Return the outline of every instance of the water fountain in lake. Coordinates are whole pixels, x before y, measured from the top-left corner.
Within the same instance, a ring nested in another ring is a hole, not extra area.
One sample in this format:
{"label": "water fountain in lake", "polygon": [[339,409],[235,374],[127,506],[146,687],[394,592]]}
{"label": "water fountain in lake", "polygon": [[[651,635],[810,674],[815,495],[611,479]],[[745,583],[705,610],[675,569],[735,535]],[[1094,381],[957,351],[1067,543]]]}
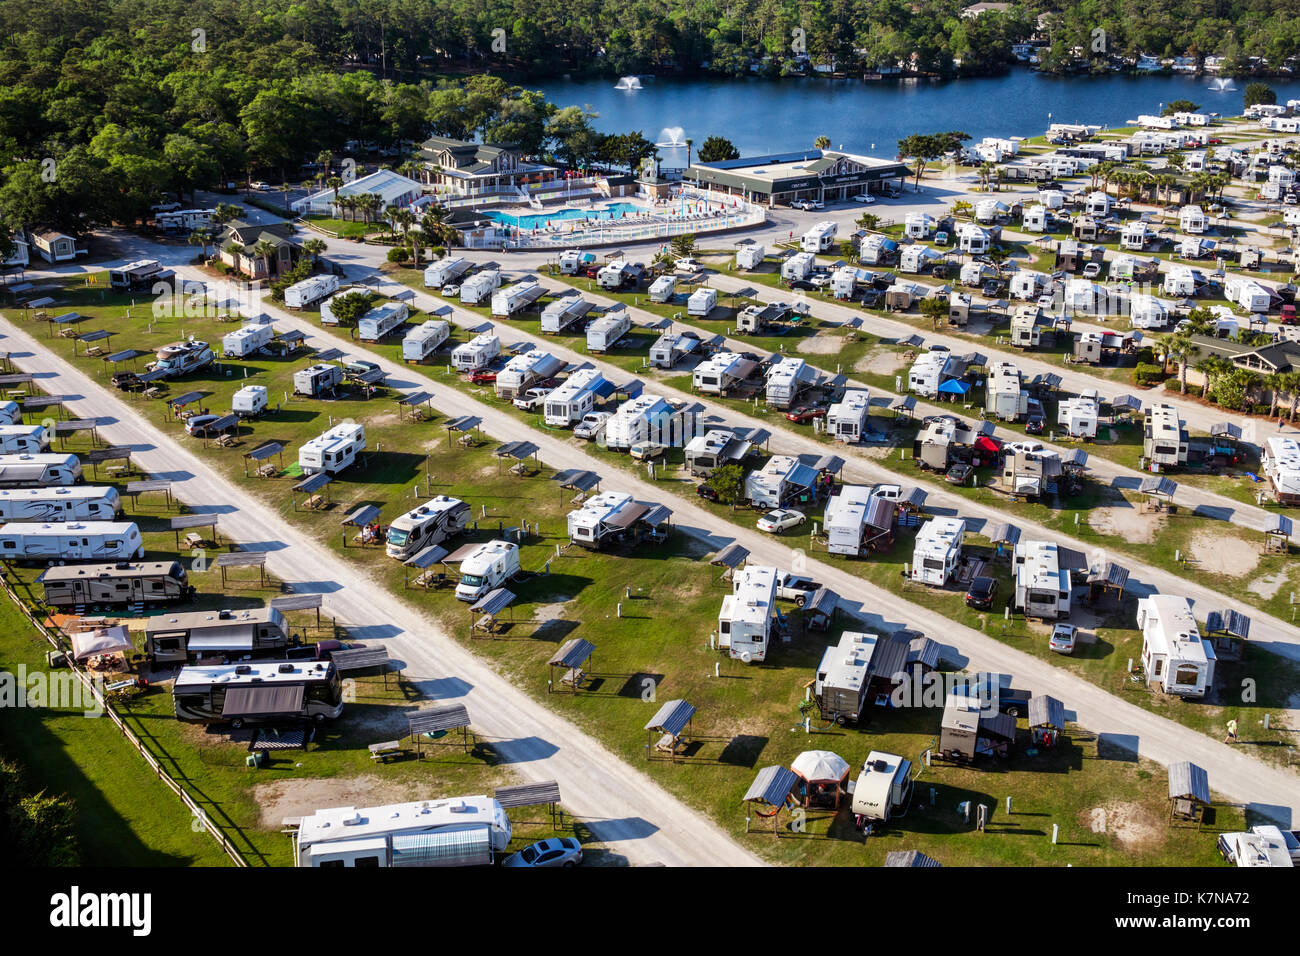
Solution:
{"label": "water fountain in lake", "polygon": [[643,88],[639,77],[635,76],[624,76],[617,81],[615,89],[623,91],[637,91]]}
{"label": "water fountain in lake", "polygon": [[1236,89],[1231,78],[1213,78],[1208,85],[1209,89],[1216,92],[1230,92]]}
{"label": "water fountain in lake", "polygon": [[687,149],[683,127],[671,127],[660,130],[659,141],[654,144],[660,151],[660,167],[667,169],[685,169],[688,164]]}

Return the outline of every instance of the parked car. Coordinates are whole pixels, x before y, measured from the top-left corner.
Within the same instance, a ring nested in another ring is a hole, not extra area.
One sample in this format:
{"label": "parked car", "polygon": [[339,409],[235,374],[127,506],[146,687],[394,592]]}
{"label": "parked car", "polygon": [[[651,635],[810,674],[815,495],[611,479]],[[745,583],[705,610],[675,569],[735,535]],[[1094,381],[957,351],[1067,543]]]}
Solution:
{"label": "parked car", "polygon": [[1095,279],[1099,277],[1101,272],[1101,264],[1096,262],[1089,262],[1084,267],[1082,274],[1083,278],[1090,279]]}
{"label": "parked car", "polygon": [[1009,452],[1025,454],[1040,453],[1044,451],[1044,444],[1034,441],[1020,441],[1018,442],[1010,442],[1005,445],[1005,449]]}
{"label": "parked car", "polygon": [[1044,294],[1039,297],[1037,301],[1037,307],[1042,310],[1046,311],[1050,311],[1054,308],[1055,298],[1052,294]]}
{"label": "parked car", "polygon": [[611,412],[593,412],[587,414],[574,428],[575,437],[589,440],[594,439],[603,427],[607,419],[611,418]]}
{"label": "parked car", "polygon": [[209,426],[224,416],[214,414],[201,414],[194,415],[187,419],[185,423],[185,431],[189,436],[204,437],[207,435]]}
{"label": "parked car", "polygon": [[872,204],[876,201],[869,193],[863,192],[852,197],[852,201],[864,204]]}
{"label": "parked car", "polygon": [[679,259],[675,262],[674,270],[677,272],[690,272],[692,273],[701,271],[703,267],[701,263],[692,257],[688,257]]}
{"label": "parked car", "polygon": [[1054,627],[1049,643],[1050,650],[1064,654],[1070,654],[1075,650],[1077,634],[1075,626],[1069,623],[1057,622]]}
{"label": "parked car", "polygon": [[999,279],[990,279],[984,283],[981,291],[984,296],[992,298],[1001,295],[1004,285],[1003,281]]}
{"label": "parked car", "polygon": [[468,380],[471,384],[486,384],[495,383],[497,376],[497,371],[490,369],[477,369],[469,373]]}
{"label": "parked car", "polygon": [[444,297],[453,298],[458,297],[460,292],[460,285],[456,283],[452,283],[442,287],[441,293]]}
{"label": "parked car", "polygon": [[949,468],[945,475],[945,480],[953,484],[964,484],[970,476],[973,470],[971,465],[963,463],[956,463]]}
{"label": "parked car", "polygon": [[759,530],[774,534],[778,534],[805,523],[806,517],[803,513],[793,509],[777,509],[767,513],[759,519],[756,526]]}
{"label": "parked car", "polygon": [[366,360],[359,360],[347,363],[344,368],[345,374],[352,376],[365,374],[372,371],[378,370],[380,367],[377,363]]}
{"label": "parked car", "polygon": [[716,502],[720,502],[720,495],[714,488],[706,483],[702,483],[696,487],[696,495],[708,501]]}
{"label": "parked car", "polygon": [[965,602],[967,606],[981,610],[991,610],[993,602],[999,588],[999,582],[996,578],[981,576],[973,579],[965,596]]}
{"label": "parked car", "polygon": [[629,453],[632,458],[638,460],[651,460],[663,455],[667,449],[665,445],[650,441],[645,441],[632,444],[629,449]]}
{"label": "parked car", "polygon": [[808,211],[814,208],[810,200],[797,199],[790,202],[790,207],[793,209]]}
{"label": "parked car", "polygon": [[793,290],[816,291],[818,287],[808,280],[799,279],[793,280],[788,284],[788,288]]}
{"label": "parked car", "polygon": [[812,275],[808,280],[811,285],[816,289],[821,290],[826,288],[831,283],[831,277],[829,273],[825,272],[819,272]]}
{"label": "parked car", "polygon": [[785,416],[789,421],[801,424],[806,424],[817,418],[825,418],[827,411],[826,407],[813,406],[801,406],[787,411]]}
{"label": "parked car", "polygon": [[934,244],[937,246],[947,246],[950,240],[949,232],[940,230],[934,235]]}
{"label": "parked car", "polygon": [[581,845],[575,838],[559,837],[546,839],[530,845],[506,858],[502,863],[502,867],[515,868],[566,867],[575,866],[583,861],[583,853]]}

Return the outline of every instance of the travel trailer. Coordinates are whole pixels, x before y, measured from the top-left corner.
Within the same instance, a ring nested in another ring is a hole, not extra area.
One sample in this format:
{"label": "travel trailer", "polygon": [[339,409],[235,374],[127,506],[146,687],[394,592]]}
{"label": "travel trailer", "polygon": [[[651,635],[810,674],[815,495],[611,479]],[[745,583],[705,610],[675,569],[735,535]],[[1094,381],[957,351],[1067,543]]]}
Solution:
{"label": "travel trailer", "polygon": [[284,291],[284,304],[286,308],[296,310],[306,308],[332,294],[338,290],[340,284],[338,276],[331,274],[313,276],[290,286]]}
{"label": "travel trailer", "polygon": [[315,397],[331,393],[342,383],[343,371],[341,366],[329,363],[319,363],[297,371],[294,375],[294,394]]}
{"label": "travel trailer", "polygon": [[1229,300],[1248,312],[1255,313],[1266,313],[1271,307],[1272,297],[1267,289],[1259,283],[1251,279],[1234,276],[1228,279],[1225,285],[1225,297]]}
{"label": "travel trailer", "polygon": [[819,375],[816,369],[798,357],[787,357],[769,368],[766,379],[765,400],[770,407],[781,409],[789,408],[800,395],[819,381]]}
{"label": "travel trailer", "polygon": [[68,561],[102,561],[129,560],[143,558],[145,549],[138,527],[134,522],[91,521],[41,523],[9,522],[0,527],[0,560],[25,562]]}
{"label": "travel trailer", "polygon": [[920,240],[928,238],[935,230],[935,219],[928,214],[912,212],[905,215],[904,232],[908,238]]}
{"label": "travel trailer", "polygon": [[979,756],[1005,752],[1016,736],[1016,718],[1009,714],[994,711],[990,692],[988,700],[968,687],[947,692],[941,722],[939,745],[935,757],[971,765]]}
{"label": "travel trailer", "polygon": [[768,459],[761,470],[752,471],[745,477],[743,497],[754,508],[767,509],[780,508],[801,495],[815,495],[818,473],[812,466],[802,463],[795,456],[775,455]]}
{"label": "travel trailer", "polygon": [[567,515],[567,531],[571,542],[589,550],[599,550],[607,546],[638,541],[646,528],[645,519],[660,508],[656,506],[638,503],[628,494],[621,492],[603,492],[588,499]]}
{"label": "travel trailer", "polygon": [[378,342],[403,325],[411,312],[405,303],[397,302],[386,302],[369,310],[357,321],[357,338],[366,342]]}
{"label": "travel trailer", "polygon": [[452,366],[459,370],[468,372],[486,367],[500,355],[501,345],[499,337],[492,332],[484,332],[477,335],[471,340],[456,347],[451,354]]}
{"label": "travel trailer", "polygon": [[991,231],[971,223],[961,223],[957,229],[957,243],[961,252],[973,255],[987,254],[993,242]]}
{"label": "travel trailer", "polygon": [[493,855],[507,852],[512,838],[512,825],[497,800],[482,795],[363,808],[347,807],[319,810],[302,818],[293,836],[295,865],[299,867],[373,868],[378,867],[458,867],[492,864]]}
{"label": "travel trailer", "polygon": [[194,372],[211,365],[215,360],[214,354],[206,342],[193,340],[175,343],[158,350],[156,354],[156,360],[146,367],[151,371],[162,371],[162,378],[172,378]]}
{"label": "travel trailer", "polygon": [[426,288],[439,288],[456,281],[472,269],[472,263],[463,257],[448,256],[431,263],[424,269],[424,284]]}
{"label": "travel trailer", "polygon": [[138,260],[109,270],[109,282],[111,288],[121,291],[127,291],[146,288],[156,281],[172,277],[175,273],[164,269],[158,260]]}
{"label": "travel trailer", "polygon": [[982,287],[986,281],[997,277],[997,270],[988,264],[975,261],[971,261],[962,265],[958,275],[959,282],[963,285],[971,287]]}
{"label": "travel trailer", "polygon": [[366,440],[363,424],[343,422],[336,425],[300,446],[298,462],[304,474],[313,474],[321,472],[332,475],[340,472],[353,464],[358,453],[365,450]]}
{"label": "travel trailer", "polygon": [[322,302],[320,310],[320,318],[323,326],[338,326],[342,320],[333,311],[333,305],[346,296],[353,295],[365,295],[368,299],[375,297],[373,291],[365,286],[356,285],[340,289]]}
{"label": "travel trailer", "polygon": [[203,724],[224,723],[238,729],[246,724],[297,719],[321,722],[341,716],[344,702],[342,684],[333,662],[306,662],[270,661],[221,665],[186,666],[179,670],[172,687],[174,713],[178,720]]}
{"label": "travel trailer", "polygon": [[1197,205],[1186,205],[1179,210],[1179,223],[1181,231],[1195,235],[1203,233],[1209,224],[1207,218],[1201,207]]}
{"label": "travel trailer", "polygon": [[1177,256],[1181,259],[1193,260],[1211,257],[1217,248],[1217,243],[1201,236],[1186,236],[1180,238],[1177,245]]}
{"label": "travel trailer", "polygon": [[64,486],[80,483],[83,475],[80,461],[75,454],[33,454],[0,455],[0,488],[18,488]]}
{"label": "travel trailer", "polygon": [[706,319],[716,306],[718,297],[717,290],[709,287],[702,287],[695,290],[688,299],[687,306],[688,315]]}
{"label": "travel trailer", "polygon": [[663,332],[657,340],[651,345],[649,353],[649,363],[653,368],[671,369],[680,361],[697,351],[701,344],[699,337],[694,333],[689,331],[679,332],[669,330]]}
{"label": "travel trailer", "polygon": [[884,547],[892,543],[896,501],[874,494],[872,487],[847,485],[827,501],[824,516],[824,528],[828,543],[828,553],[858,557],[875,548]]}
{"label": "travel trailer", "polygon": [[445,320],[434,320],[430,319],[410,329],[402,340],[402,359],[407,362],[423,362],[436,352],[450,337],[450,323]]}
{"label": "travel trailer", "polygon": [[753,270],[761,266],[765,258],[766,252],[765,248],[762,244],[750,243],[741,246],[736,253],[736,263],[739,268]]}
{"label": "travel trailer", "polygon": [[691,475],[697,477],[708,476],[718,469],[727,465],[741,463],[749,454],[754,446],[749,441],[726,429],[710,429],[702,434],[694,436],[684,447],[685,463]]}
{"label": "travel trailer", "polygon": [[1053,620],[1069,616],[1072,598],[1071,571],[1060,566],[1058,546],[1053,542],[1022,540],[1013,545],[1013,562],[1015,578],[1014,609],[1029,618]]}
{"label": "travel trailer", "polygon": [[5,401],[0,403],[0,424],[18,424],[22,422],[23,415],[21,406],[16,401]]}
{"label": "travel trailer", "polygon": [[1300,443],[1293,438],[1276,435],[1268,437],[1265,441],[1261,459],[1262,469],[1272,485],[1278,503],[1282,505],[1293,505],[1300,504]]}
{"label": "travel trailer", "polygon": [[581,296],[576,294],[558,298],[547,304],[541,312],[540,331],[546,334],[556,334],[581,320],[594,308],[593,304]]}
{"label": "travel trailer", "polygon": [[1217,840],[1217,845],[1225,861],[1244,868],[1294,868],[1300,865],[1300,831],[1283,829],[1271,824],[1251,827],[1248,831],[1221,834]]}
{"label": "travel trailer", "polygon": [[1009,282],[1008,293],[1011,298],[1020,300],[1033,301],[1039,297],[1040,291],[1044,286],[1046,277],[1039,273],[1022,270],[1014,274]]}
{"label": "travel trailer", "polygon": [[651,301],[657,303],[667,303],[671,301],[675,293],[677,278],[671,275],[663,275],[651,283],[648,292]]}
{"label": "travel trailer", "polygon": [[394,519],[389,527],[386,543],[386,554],[390,557],[404,561],[425,549],[434,546],[463,531],[472,518],[470,506],[460,499],[444,495],[438,495]]}
{"label": "travel trailer", "polygon": [[911,762],[897,755],[872,750],[868,755],[854,784],[851,806],[852,812],[866,824],[883,823],[906,813],[911,801],[914,787],[911,771]]}
{"label": "travel trailer", "polygon": [[545,293],[545,288],[535,280],[527,279],[512,286],[499,289],[493,293],[491,304],[491,312],[494,317],[508,318],[536,303]]}
{"label": "travel trailer", "polygon": [[637,443],[650,440],[666,446],[675,447],[682,445],[686,439],[681,433],[684,429],[674,427],[675,412],[673,406],[662,396],[644,393],[623,403],[607,421],[605,429],[606,446],[615,449],[626,449]]}
{"label": "travel trailer", "polygon": [[843,726],[857,722],[866,706],[871,680],[871,663],[878,644],[877,635],[851,631],[844,631],[838,644],[827,647],[816,671],[812,691],[821,718]]}
{"label": "travel trailer", "polygon": [[826,220],[816,224],[800,237],[800,248],[801,252],[818,253],[825,252],[833,247],[838,230],[837,222]]}
{"label": "travel trailer", "polygon": [[1073,438],[1096,439],[1098,424],[1098,398],[1095,390],[1090,390],[1080,396],[1061,400],[1058,404],[1058,425],[1062,426],[1066,434]]}
{"label": "travel trailer", "polygon": [[1162,329],[1168,324],[1169,316],[1169,307],[1165,302],[1150,295],[1135,293],[1129,298],[1130,324],[1133,328],[1144,329]]}
{"label": "travel trailer", "polygon": [[633,273],[628,263],[621,260],[616,260],[601,268],[597,274],[597,282],[602,289],[613,291],[618,291],[631,282]]}
{"label": "travel trailer", "polygon": [[843,300],[850,299],[856,294],[861,277],[866,274],[851,266],[842,266],[833,273],[831,277],[830,289],[834,298]]}
{"label": "travel trailer", "polygon": [[617,343],[627,335],[632,325],[630,316],[625,308],[617,307],[614,310],[604,313],[589,325],[586,332],[586,346],[588,351],[598,353],[605,352],[615,347]]}
{"label": "travel trailer", "polygon": [[554,376],[564,368],[566,364],[564,360],[539,349],[532,350],[513,356],[497,374],[494,386],[497,397],[508,400],[512,400],[523,395],[528,389]]}
{"label": "travel trailer", "polygon": [[881,265],[891,261],[896,257],[899,247],[898,242],[880,234],[869,234],[862,239],[859,244],[858,257],[861,264],[874,265]]}
{"label": "travel trailer", "polygon": [[155,223],[159,229],[170,232],[191,231],[212,228],[216,209],[177,209],[175,210],[159,212],[155,217]]}
{"label": "travel trailer", "polygon": [[952,364],[952,358],[949,352],[937,350],[924,352],[915,361],[908,372],[908,389],[925,398],[934,398],[937,394],[939,385],[945,380],[945,376]]}
{"label": "travel trailer", "polygon": [[111,521],[117,518],[122,508],[120,492],[113,486],[80,485],[69,487],[19,488],[0,490],[0,522],[56,522],[79,521]]}
{"label": "travel trailer", "polygon": [[728,351],[722,351],[699,363],[692,372],[692,386],[702,393],[716,395],[725,395],[751,375],[757,365],[754,361]]}
{"label": "travel trailer", "polygon": [[1173,468],[1186,464],[1188,459],[1188,433],[1174,406],[1156,402],[1146,408],[1145,417],[1143,455],[1148,461],[1162,469]]}
{"label": "travel trailer", "polygon": [[965,527],[963,519],[947,517],[935,517],[927,521],[917,533],[909,578],[913,581],[939,587],[945,586],[955,570],[960,560]]}
{"label": "travel trailer", "polygon": [[256,385],[250,385],[242,387],[232,395],[232,412],[242,418],[253,418],[258,416],[266,409],[268,402],[268,394],[266,386]]}
{"label": "travel trailer", "polygon": [[572,249],[562,252],[558,259],[558,265],[562,275],[576,275],[588,264],[595,261],[595,254],[588,252],[584,252],[577,249]]}
{"label": "travel trailer", "polygon": [[544,420],[548,426],[569,428],[582,420],[584,416],[593,411],[598,398],[611,391],[613,387],[598,370],[587,368],[575,371],[546,397],[544,405]]}
{"label": "travel trailer", "polygon": [[1213,686],[1216,658],[1211,642],[1203,639],[1193,613],[1191,603],[1187,598],[1165,594],[1154,594],[1138,600],[1137,621],[1143,636],[1142,664],[1147,685],[1156,684],[1166,693],[1185,698],[1200,698],[1205,696]]}
{"label": "travel trailer", "polygon": [[288,625],[281,611],[273,607],[232,610],[202,611],[152,617],[147,620],[145,628],[145,653],[152,662],[159,665],[183,663],[192,658],[222,655],[250,656],[280,651],[287,647],[290,635]]}
{"label": "travel trailer", "polygon": [[50,434],[43,425],[0,424],[0,454],[10,455],[15,454],[38,454],[47,451],[50,445]]}
{"label": "travel trailer", "polygon": [[746,566],[735,572],[733,580],[733,593],[723,598],[718,620],[718,646],[732,658],[747,663],[764,661],[771,634],[776,600],[777,568],[761,566]]}
{"label": "travel trailer", "polygon": [[1023,385],[1020,371],[1014,364],[1007,362],[997,362],[990,366],[986,384],[986,399],[985,410],[999,420],[1012,422],[1018,421],[1028,413],[1029,396]]}
{"label": "travel trailer", "polygon": [[1048,209],[1044,205],[1036,204],[1027,208],[1023,214],[1023,225],[1024,231],[1032,233],[1043,233],[1047,231],[1052,218]]}
{"label": "travel trailer", "polygon": [[498,270],[487,270],[478,273],[463,281],[460,287],[460,302],[465,305],[480,305],[484,300],[489,299],[501,284],[501,276]]}
{"label": "travel trailer", "polygon": [[763,305],[751,305],[742,309],[736,317],[735,334],[760,334],[780,328],[790,317],[792,310],[790,306],[784,303],[771,303]]}
{"label": "travel trailer", "polygon": [[861,442],[869,432],[868,423],[870,400],[869,391],[865,389],[852,389],[846,391],[839,402],[833,404],[828,408],[825,420],[826,434],[836,441],[851,443]]}
{"label": "travel trailer", "polygon": [[809,252],[801,252],[787,258],[781,265],[781,278],[787,282],[791,282],[806,279],[813,269],[816,261],[814,254]]}
{"label": "travel trailer", "polygon": [[1162,286],[1163,294],[1179,298],[1186,298],[1195,296],[1197,291],[1196,272],[1191,267],[1174,265],[1165,275]]}
{"label": "travel trailer", "polygon": [[275,329],[270,324],[247,324],[225,335],[222,340],[222,350],[225,357],[232,358],[240,358],[260,353],[275,337]]}
{"label": "travel trailer", "polygon": [[477,546],[460,564],[460,579],[455,591],[455,599],[472,604],[493,590],[503,586],[519,574],[521,569],[518,544],[501,540],[493,540]]}
{"label": "travel trailer", "polygon": [[1105,313],[1107,294],[1103,287],[1085,278],[1072,278],[1066,281],[1063,296],[1063,305],[1067,314],[1099,315]]}
{"label": "travel trailer", "polygon": [[905,246],[900,254],[898,267],[900,272],[912,274],[918,274],[924,272],[926,268],[943,258],[943,254],[927,246],[919,244]]}
{"label": "travel trailer", "polygon": [[192,599],[195,589],[188,582],[187,573],[181,561],[125,562],[98,564],[54,565],[43,571],[36,582],[43,586],[43,602],[53,607],[71,609],[109,605],[128,605],[142,607]]}

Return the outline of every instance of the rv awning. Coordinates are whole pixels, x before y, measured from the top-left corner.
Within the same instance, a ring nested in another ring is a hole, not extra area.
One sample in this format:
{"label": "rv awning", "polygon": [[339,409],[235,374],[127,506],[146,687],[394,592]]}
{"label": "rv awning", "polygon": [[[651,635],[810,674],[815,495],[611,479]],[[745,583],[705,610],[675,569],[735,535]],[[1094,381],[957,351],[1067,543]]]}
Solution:
{"label": "rv awning", "polygon": [[863,513],[863,521],[867,526],[879,531],[888,531],[892,529],[894,520],[895,508],[895,503],[887,499],[873,495],[868,500]]}
{"label": "rv awning", "polygon": [[971,389],[970,385],[958,379],[949,379],[938,386],[938,392],[948,394],[953,394],[964,395]]}
{"label": "rv awning", "polygon": [[1207,771],[1197,765],[1188,761],[1182,761],[1169,765],[1169,798],[1188,798],[1207,805],[1211,802]]}
{"label": "rv awning", "polygon": [[397,833],[392,836],[392,865],[396,867],[463,866],[486,865],[492,863],[491,828],[485,825],[461,830],[441,830],[419,833]]}
{"label": "rv awning", "polygon": [[167,373],[167,369],[156,369],[140,374],[138,378],[139,383],[146,383],[161,379],[165,377]]}
{"label": "rv awning", "polygon": [[404,562],[405,566],[412,567],[421,570],[426,570],[443,559],[448,555],[448,551],[440,545],[434,545],[423,549]]}
{"label": "rv awning", "polygon": [[1066,457],[1061,460],[1063,465],[1079,468],[1085,468],[1088,458],[1088,453],[1079,447],[1071,451]]}
{"label": "rv awning", "polygon": [[517,598],[514,593],[504,588],[496,588],[470,607],[471,613],[493,616],[508,607]]}
{"label": "rv awning", "polygon": [[684,700],[679,699],[666,702],[655,715],[645,726],[644,730],[660,732],[674,736],[680,735],[696,712],[696,708]]}
{"label": "rv awning", "polygon": [[1058,730],[1064,730],[1065,723],[1063,703],[1057,699],[1048,695],[1038,695],[1030,698],[1028,705],[1028,722],[1030,727],[1052,727]]}
{"label": "rv awning", "polygon": [[1250,617],[1237,611],[1229,610],[1213,611],[1208,615],[1206,629],[1210,634],[1223,633],[1244,640],[1248,639],[1251,622]]}
{"label": "rv awning", "polygon": [[463,545],[448,555],[443,559],[443,563],[448,564],[458,564],[475,552],[481,545],[472,542]]}
{"label": "rv awning", "polygon": [[574,638],[565,643],[547,662],[551,666],[570,668],[581,667],[591,656],[595,648],[593,643],[580,638]]}
{"label": "rv awning", "polygon": [[604,522],[608,527],[619,530],[624,530],[630,527],[650,510],[650,506],[632,502],[625,507],[620,509],[614,514],[608,518]]}
{"label": "rv awning", "polygon": [[381,510],[378,506],[372,505],[363,505],[346,517],[341,523],[343,525],[353,525],[359,527],[370,524],[380,516]]}
{"label": "rv awning", "polygon": [[928,491],[919,487],[915,487],[909,491],[907,495],[902,500],[903,503],[915,508],[922,508],[928,497]]}
{"label": "rv awning", "polygon": [[746,560],[750,552],[738,543],[732,543],[719,550],[709,562],[714,565],[735,569]]}
{"label": "rv awning", "polygon": [[[220,628],[217,633],[209,633],[191,636],[187,643],[188,649],[192,651],[252,651],[254,643],[252,633],[247,633],[247,629],[240,626],[234,626],[228,629]],[[232,636],[224,631],[228,630],[236,632],[239,636]]]}
{"label": "rv awning", "polygon": [[302,709],[305,687],[301,684],[280,686],[239,686],[227,688],[222,714],[223,717],[244,716],[285,713],[297,713]]}
{"label": "rv awning", "polygon": [[796,487],[811,488],[815,486],[818,476],[818,472],[811,467],[802,463],[798,463],[791,470],[785,478],[792,485]]}
{"label": "rv awning", "polygon": [[90,631],[76,632],[71,635],[74,660],[81,661],[91,657],[119,653],[130,653],[135,651],[126,626],[116,626]]}
{"label": "rv awning", "polygon": [[593,394],[601,398],[607,398],[615,392],[618,388],[617,384],[607,379],[601,377],[597,382],[592,389]]}
{"label": "rv awning", "polygon": [[798,777],[788,768],[780,766],[769,766],[760,770],[743,798],[743,802],[761,802],[774,807],[783,807],[798,783]]}
{"label": "rv awning", "polygon": [[332,477],[324,472],[319,472],[312,475],[295,485],[292,490],[296,492],[308,494],[314,493],[332,481]]}
{"label": "rv awning", "polygon": [[1010,741],[1014,741],[1016,734],[1016,718],[1004,713],[999,713],[989,717],[980,717],[978,727],[978,735],[983,738],[993,738]]}

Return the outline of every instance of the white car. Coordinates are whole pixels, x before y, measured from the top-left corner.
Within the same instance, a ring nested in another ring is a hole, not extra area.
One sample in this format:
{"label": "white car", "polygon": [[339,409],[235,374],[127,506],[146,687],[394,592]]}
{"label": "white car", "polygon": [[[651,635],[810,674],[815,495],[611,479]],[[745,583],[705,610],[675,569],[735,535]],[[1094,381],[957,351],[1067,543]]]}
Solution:
{"label": "white car", "polygon": [[821,289],[829,286],[832,278],[830,274],[826,273],[816,273],[808,279],[809,283],[816,288]]}
{"label": "white car", "polygon": [[864,204],[871,204],[875,202],[875,199],[868,193],[863,192],[852,197],[852,201]]}
{"label": "white car", "polygon": [[1027,440],[1025,441],[1009,442],[1004,446],[1007,451],[1024,454],[1037,453],[1043,452],[1045,447],[1042,443],[1034,441]]}
{"label": "white car", "polygon": [[552,387],[537,387],[529,389],[522,395],[513,400],[513,406],[527,411],[536,411],[544,404],[546,397],[555,389]]}
{"label": "white car", "polygon": [[595,438],[603,428],[606,422],[612,415],[608,412],[595,412],[586,414],[574,429],[574,437],[590,440]]}
{"label": "white car", "polygon": [[674,268],[676,272],[687,272],[692,273],[702,271],[703,265],[693,258],[687,257],[676,261]]}
{"label": "white car", "polygon": [[1055,304],[1055,297],[1050,294],[1045,294],[1040,296],[1037,302],[1037,307],[1042,310],[1049,311],[1053,309]]}
{"label": "white car", "polygon": [[270,184],[262,181],[253,181],[249,183],[249,189],[256,191],[264,191],[272,188]]}
{"label": "white car", "polygon": [[1101,272],[1101,264],[1096,262],[1092,262],[1085,265],[1082,274],[1084,278],[1091,279],[1097,278]]}
{"label": "white car", "polygon": [[458,296],[460,292],[460,285],[454,283],[443,286],[440,294],[445,297],[453,298]]}
{"label": "white car", "polygon": [[504,868],[573,867],[582,862],[583,854],[580,842],[570,837],[549,838],[535,843],[508,857],[501,863]]}
{"label": "white car", "polygon": [[759,530],[774,534],[778,534],[784,531],[801,525],[805,523],[806,517],[803,513],[793,509],[778,509],[769,512],[759,519],[756,526]]}

